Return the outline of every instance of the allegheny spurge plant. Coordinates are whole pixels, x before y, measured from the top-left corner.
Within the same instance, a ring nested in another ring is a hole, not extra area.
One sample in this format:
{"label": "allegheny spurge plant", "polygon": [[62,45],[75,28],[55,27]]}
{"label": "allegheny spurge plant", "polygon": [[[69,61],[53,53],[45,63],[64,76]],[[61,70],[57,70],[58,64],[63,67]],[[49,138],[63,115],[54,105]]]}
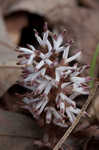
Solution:
{"label": "allegheny spurge plant", "polygon": [[81,56],[81,51],[78,52],[72,56],[69,57],[69,52],[71,47],[71,43],[69,41],[65,44],[63,44],[63,40],[65,32],[62,33],[58,35],[54,34],[48,30],[47,23],[45,23],[43,37],[41,38],[36,30],[35,31],[35,36],[38,42],[38,48],[36,48],[32,45],[27,45],[27,48],[24,48],[20,47],[15,50],[20,53],[18,56],[19,60],[18,65],[24,65],[24,67],[22,67],[22,76],[20,81],[19,82],[24,86],[31,90],[33,92],[25,94],[23,100],[24,103],[23,108],[27,109],[33,116],[34,118],[39,119],[44,118],[45,123],[47,124],[51,124],[51,123],[61,127],[66,127],[75,120],[76,116],[80,111],[80,108],[77,107],[76,104],[75,98],[80,95],[88,95],[89,93],[89,81],[92,79],[88,76],[84,78],[83,71],[89,67],[88,65],[83,65],[83,66],[77,62],[72,65],[71,61],[72,62],[80,58]]}

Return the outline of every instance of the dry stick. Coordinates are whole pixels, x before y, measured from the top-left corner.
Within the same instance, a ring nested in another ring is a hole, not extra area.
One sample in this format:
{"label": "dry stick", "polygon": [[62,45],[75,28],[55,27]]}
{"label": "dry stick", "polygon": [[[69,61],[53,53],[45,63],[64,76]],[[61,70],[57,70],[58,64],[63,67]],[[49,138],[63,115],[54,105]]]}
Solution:
{"label": "dry stick", "polygon": [[31,64],[27,65],[6,65],[8,64],[2,65],[0,63],[0,68],[17,68],[22,69],[22,67],[24,67],[33,66]]}
{"label": "dry stick", "polygon": [[97,88],[97,84],[92,90],[91,88],[90,94],[87,100],[83,106],[80,112],[77,116],[74,122],[65,133],[63,136],[55,146],[53,150],[59,150],[59,147],[60,149],[62,145],[66,140],[76,126],[79,122],[83,114],[87,108],[94,96]]}

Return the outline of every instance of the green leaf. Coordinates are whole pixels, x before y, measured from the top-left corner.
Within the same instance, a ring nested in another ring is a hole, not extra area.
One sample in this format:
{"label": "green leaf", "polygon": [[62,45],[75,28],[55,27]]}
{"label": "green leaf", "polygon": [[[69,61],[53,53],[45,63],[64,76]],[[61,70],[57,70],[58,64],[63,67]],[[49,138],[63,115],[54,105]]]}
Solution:
{"label": "green leaf", "polygon": [[[95,52],[91,63],[90,71],[90,75],[94,80],[95,75],[95,71],[96,63],[96,59],[99,53],[99,44],[98,44]],[[91,89],[94,85],[94,81],[93,79],[90,83]]]}

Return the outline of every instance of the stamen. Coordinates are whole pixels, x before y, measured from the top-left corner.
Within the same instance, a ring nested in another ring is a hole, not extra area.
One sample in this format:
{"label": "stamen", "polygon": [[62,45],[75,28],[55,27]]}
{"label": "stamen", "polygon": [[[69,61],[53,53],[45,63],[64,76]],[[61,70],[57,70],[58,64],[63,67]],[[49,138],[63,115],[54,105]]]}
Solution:
{"label": "stamen", "polygon": [[68,46],[64,49],[63,58],[64,60],[68,58],[68,57],[70,46]]}
{"label": "stamen", "polygon": [[65,105],[62,101],[60,104],[60,111],[63,115],[65,110]]}
{"label": "stamen", "polygon": [[75,119],[75,115],[74,117],[73,113],[70,112],[70,107],[67,107],[66,109],[66,113],[71,123],[73,123]]}
{"label": "stamen", "polygon": [[68,102],[69,104],[73,104],[75,106],[76,105],[74,101],[73,101],[68,97],[62,93],[60,93],[60,95],[61,99],[62,99]]}
{"label": "stamen", "polygon": [[78,52],[78,53],[71,57],[66,60],[65,59],[65,63],[68,63],[75,60],[76,59],[80,57],[81,53],[82,52]]}

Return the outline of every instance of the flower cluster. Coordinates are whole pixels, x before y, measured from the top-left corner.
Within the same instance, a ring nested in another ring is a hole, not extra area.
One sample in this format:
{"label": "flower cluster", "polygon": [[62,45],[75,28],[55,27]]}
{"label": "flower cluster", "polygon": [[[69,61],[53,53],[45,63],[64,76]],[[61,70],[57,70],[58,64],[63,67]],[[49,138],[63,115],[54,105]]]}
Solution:
{"label": "flower cluster", "polygon": [[64,33],[59,34],[59,36],[50,32],[47,27],[47,23],[46,25],[45,23],[43,36],[42,38],[39,36],[37,31],[35,31],[35,36],[38,42],[38,46],[37,50],[33,45],[27,45],[27,48],[23,48],[21,47],[16,50],[21,54],[17,57],[22,59],[17,63],[20,65],[24,65],[23,69],[21,82],[22,82],[24,86],[31,90],[32,90],[32,92],[26,95],[23,99],[24,104],[24,108],[29,110],[37,120],[41,117],[39,116],[44,117],[46,123],[48,124],[52,123],[59,126],[63,127],[67,127],[68,125],[68,121],[72,123],[75,119],[76,115],[80,112],[80,108],[77,108],[76,104],[75,99],[79,94],[88,95],[89,93],[89,89],[88,82],[91,80],[90,77],[83,77],[83,72],[87,67],[88,69],[88,65],[81,66],[79,63],[74,63],[73,66],[71,62],[72,62],[79,58],[81,54],[81,50],[74,55],[69,57],[69,51],[71,46],[70,43],[65,43],[67,44],[63,45],[63,41]]}

